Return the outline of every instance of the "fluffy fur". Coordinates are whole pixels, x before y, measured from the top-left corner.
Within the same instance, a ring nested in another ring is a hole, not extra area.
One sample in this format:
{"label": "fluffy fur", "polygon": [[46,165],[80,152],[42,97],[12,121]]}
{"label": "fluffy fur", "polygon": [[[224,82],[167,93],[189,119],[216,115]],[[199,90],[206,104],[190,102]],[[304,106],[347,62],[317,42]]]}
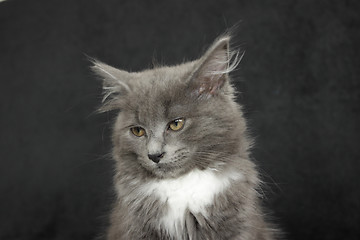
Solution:
{"label": "fluffy fur", "polygon": [[[120,110],[113,129],[113,157],[116,162],[116,172],[114,179],[117,196],[111,216],[111,221],[107,236],[108,240],[123,239],[228,239],[250,240],[273,239],[273,231],[265,221],[258,201],[259,195],[256,190],[259,186],[259,179],[254,165],[249,159],[249,152],[251,141],[246,133],[246,124],[240,107],[234,100],[234,89],[231,84],[228,73],[235,69],[242,57],[238,52],[229,50],[229,36],[223,36],[215,41],[205,54],[198,60],[175,66],[165,66],[133,73],[117,69],[95,60],[92,70],[104,80],[104,92],[103,105],[99,111]],[[169,127],[170,122],[180,118],[185,120],[184,127],[178,131],[172,131]],[[141,127],[146,133],[138,138],[130,131],[134,127]],[[148,155],[155,153],[162,157],[159,162],[152,161]]]}

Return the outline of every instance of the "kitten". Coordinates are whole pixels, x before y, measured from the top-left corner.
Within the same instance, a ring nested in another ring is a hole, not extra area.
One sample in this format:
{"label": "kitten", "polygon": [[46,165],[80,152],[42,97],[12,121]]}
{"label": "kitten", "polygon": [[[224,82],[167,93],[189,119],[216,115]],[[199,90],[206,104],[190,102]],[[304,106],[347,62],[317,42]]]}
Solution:
{"label": "kitten", "polygon": [[246,132],[246,124],[240,107],[235,101],[235,92],[228,74],[235,69],[241,58],[238,52],[229,50],[230,35],[226,35],[217,39],[200,59],[175,66],[165,66],[133,73],[114,68],[95,60],[92,70],[103,79],[104,101],[101,111],[120,110],[113,129],[113,157],[116,162],[116,172],[114,179],[117,196],[111,216],[111,222],[107,234],[107,239],[194,239],[234,239],[249,240],[274,239],[274,232],[264,220],[259,202],[257,189],[259,185],[258,175],[254,165],[250,160],[249,155],[251,141]]}

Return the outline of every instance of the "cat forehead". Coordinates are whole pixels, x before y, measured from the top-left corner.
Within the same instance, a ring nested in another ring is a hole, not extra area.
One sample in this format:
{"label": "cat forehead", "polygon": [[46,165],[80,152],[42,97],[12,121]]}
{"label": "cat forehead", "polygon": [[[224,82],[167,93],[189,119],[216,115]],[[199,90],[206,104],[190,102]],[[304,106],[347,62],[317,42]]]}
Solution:
{"label": "cat forehead", "polygon": [[156,104],[152,103],[151,101],[145,102],[140,102],[140,104],[137,104],[136,108],[132,109],[128,114],[132,115],[132,119],[139,124],[143,124],[147,126],[153,126],[158,124],[159,122],[166,123],[173,120],[177,118],[185,118],[190,116],[192,107],[187,103],[179,104],[166,101],[159,101],[155,100]]}
{"label": "cat forehead", "polygon": [[193,63],[180,65],[171,67],[162,67],[144,71],[136,74],[136,78],[132,84],[132,90],[128,96],[124,96],[127,100],[125,105],[131,109],[139,118],[144,118],[157,120],[160,119],[166,119],[179,116],[189,108],[190,103],[186,95],[186,90],[191,70]]}

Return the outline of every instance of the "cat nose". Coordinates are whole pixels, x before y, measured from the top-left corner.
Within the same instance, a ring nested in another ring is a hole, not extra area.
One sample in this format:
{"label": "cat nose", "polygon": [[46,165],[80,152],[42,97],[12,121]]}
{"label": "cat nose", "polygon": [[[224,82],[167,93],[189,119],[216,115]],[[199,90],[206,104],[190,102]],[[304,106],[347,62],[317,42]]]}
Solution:
{"label": "cat nose", "polygon": [[163,158],[163,157],[165,153],[165,152],[162,153],[148,154],[148,158],[152,160],[153,162],[158,163],[159,163],[160,159]]}

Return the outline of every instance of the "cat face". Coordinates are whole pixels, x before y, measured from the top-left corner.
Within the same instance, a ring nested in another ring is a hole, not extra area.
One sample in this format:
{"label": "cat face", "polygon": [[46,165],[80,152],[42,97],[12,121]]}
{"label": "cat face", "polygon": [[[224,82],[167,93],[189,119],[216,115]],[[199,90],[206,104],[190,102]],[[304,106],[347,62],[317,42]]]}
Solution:
{"label": "cat face", "polygon": [[119,138],[119,144],[123,143],[124,148],[117,153],[132,153],[134,157],[129,161],[134,161],[139,164],[148,171],[160,177],[173,176],[186,172],[193,167],[192,156],[196,149],[195,145],[190,145],[188,140],[193,133],[192,129],[192,118],[184,112],[180,117],[173,117],[174,115],[170,113],[172,107],[163,108],[163,111],[156,111],[156,118],[149,119],[147,115],[152,115],[147,108],[143,106],[139,106],[138,111],[124,113],[119,116],[118,124],[126,127],[120,131],[123,133],[114,138]]}
{"label": "cat face", "polygon": [[115,158],[128,168],[145,170],[148,174],[161,178],[176,177],[193,169],[203,169],[210,168],[217,169],[225,167],[231,162],[231,157],[239,152],[239,147],[245,127],[239,106],[233,100],[233,89],[229,83],[227,71],[236,65],[229,66],[230,58],[228,48],[228,38],[224,38],[216,42],[201,59],[173,67],[162,67],[144,71],[139,73],[130,73],[119,70],[95,61],[94,70],[105,79],[105,100],[104,110],[120,109],[113,133],[114,151]]}

